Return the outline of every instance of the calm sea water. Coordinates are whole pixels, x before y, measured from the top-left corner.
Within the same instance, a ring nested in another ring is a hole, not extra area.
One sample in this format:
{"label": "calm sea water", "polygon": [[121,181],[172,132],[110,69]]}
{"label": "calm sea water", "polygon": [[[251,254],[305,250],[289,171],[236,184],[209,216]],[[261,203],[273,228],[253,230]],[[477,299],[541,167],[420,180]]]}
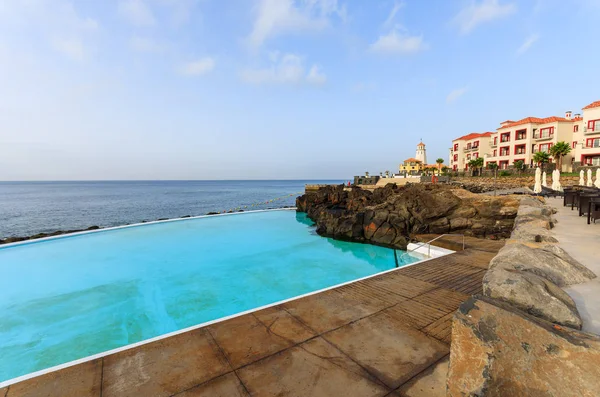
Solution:
{"label": "calm sea water", "polygon": [[[294,206],[297,194],[304,191],[304,185],[308,183],[342,183],[342,181],[323,181],[293,180],[291,181],[106,181],[72,182],[0,182],[0,237],[26,236],[42,232],[50,232],[61,230],[83,229],[93,225],[104,227],[191,215],[203,215],[209,212],[221,212],[237,207],[247,206],[246,210]],[[280,198],[269,203],[264,202]]]}
{"label": "calm sea water", "polygon": [[[318,236],[307,215],[290,210],[280,210],[200,218],[113,229],[14,246],[0,246],[0,369],[0,389],[3,381],[28,373],[212,320],[390,269],[396,266],[393,250],[377,246],[339,241]],[[417,253],[406,253],[398,257],[400,267],[423,258]]]}

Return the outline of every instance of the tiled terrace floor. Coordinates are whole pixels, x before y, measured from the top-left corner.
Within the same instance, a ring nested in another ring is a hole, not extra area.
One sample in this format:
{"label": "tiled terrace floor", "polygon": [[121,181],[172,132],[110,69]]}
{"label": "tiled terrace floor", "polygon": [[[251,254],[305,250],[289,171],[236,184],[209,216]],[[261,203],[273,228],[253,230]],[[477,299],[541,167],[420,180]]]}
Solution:
{"label": "tiled terrace floor", "polygon": [[468,238],[466,250],[283,304],[154,342],[18,383],[0,390],[0,397],[41,396],[104,396],[178,396],[182,397],[203,396],[433,396],[438,390],[429,389],[422,393],[419,388],[440,377],[438,368],[446,364],[449,348],[452,314],[470,294],[481,293],[481,281],[489,262],[503,243]]}

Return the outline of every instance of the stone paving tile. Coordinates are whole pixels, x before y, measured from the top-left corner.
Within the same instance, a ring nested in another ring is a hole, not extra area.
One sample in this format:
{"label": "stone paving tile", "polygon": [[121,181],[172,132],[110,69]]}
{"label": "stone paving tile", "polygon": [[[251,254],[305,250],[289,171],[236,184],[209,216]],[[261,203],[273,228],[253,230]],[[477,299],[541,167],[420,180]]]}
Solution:
{"label": "stone paving tile", "polygon": [[389,303],[374,299],[363,300],[357,299],[352,299],[334,290],[330,290],[319,294],[313,295],[297,300],[285,303],[284,305],[285,309],[304,323],[320,334],[381,310],[389,306]]}
{"label": "stone paving tile", "polygon": [[[74,366],[68,367],[60,371],[53,372],[37,377],[9,386],[7,396],[10,397],[95,397],[101,397],[102,359],[98,359]],[[1,392],[0,396],[5,396]]]}
{"label": "stone paving tile", "polygon": [[230,372],[231,368],[212,338],[205,329],[197,329],[105,357],[104,362],[103,388],[102,397],[123,396],[169,396],[188,389],[225,373]]}
{"label": "stone paving tile", "polygon": [[214,324],[209,326],[208,329],[227,358],[232,367],[236,369],[282,350],[293,345],[292,341],[279,336],[272,332],[252,314],[237,317],[224,322]]}
{"label": "stone paving tile", "polygon": [[455,312],[451,312],[425,327],[421,329],[421,331],[432,337],[433,337],[449,345],[451,343],[452,321]]}
{"label": "stone paving tile", "polygon": [[436,308],[431,307],[422,303],[412,300],[408,300],[385,310],[384,312],[395,318],[405,324],[413,327],[417,329],[423,328],[436,321],[448,313]]}
{"label": "stone paving tile", "polygon": [[407,326],[401,321],[383,312],[350,324],[321,336],[325,338],[392,389],[396,388],[441,358],[449,353],[449,347],[417,330]]}
{"label": "stone paving tile", "polygon": [[0,397],[6,397],[6,395],[8,392],[8,387],[4,388],[1,388],[0,391]]}
{"label": "stone paving tile", "polygon": [[235,374],[232,372],[222,376],[186,391],[175,395],[177,397],[245,397],[249,395]]}
{"label": "stone paving tile", "polygon": [[[426,292],[437,288],[437,286],[433,284],[403,275],[403,269],[388,273],[375,277],[361,281],[362,284],[372,289],[375,289],[383,291],[391,295],[395,295],[406,298],[412,298]],[[395,304],[404,299],[394,302]]]}
{"label": "stone paving tile", "polygon": [[413,300],[426,305],[430,307],[438,309],[448,313],[454,312],[463,302],[469,298],[469,295],[443,288],[439,288],[413,298]]}
{"label": "stone paving tile", "polygon": [[318,337],[269,357],[238,370],[238,375],[253,397],[273,396],[304,397],[354,396],[358,397],[377,396],[385,396],[391,391],[375,379],[362,368],[333,346]]}
{"label": "stone paving tile", "polygon": [[278,306],[261,310],[261,311],[254,313],[255,317],[266,326],[269,332],[281,337],[295,344],[300,343],[317,335],[311,330],[286,311],[284,310],[282,306]]}
{"label": "stone paving tile", "polygon": [[404,397],[446,397],[446,380],[449,362],[449,358],[447,356],[446,358],[437,363],[403,385],[398,390],[398,395]]}

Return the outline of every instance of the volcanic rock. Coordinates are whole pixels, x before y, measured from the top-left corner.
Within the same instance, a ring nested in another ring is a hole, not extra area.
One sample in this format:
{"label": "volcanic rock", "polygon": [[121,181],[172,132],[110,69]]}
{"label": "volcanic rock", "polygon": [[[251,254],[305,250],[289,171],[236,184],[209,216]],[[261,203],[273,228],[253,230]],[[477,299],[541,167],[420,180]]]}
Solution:
{"label": "volcanic rock", "polygon": [[552,324],[523,313],[507,305],[480,296],[465,301],[454,316],[447,388],[447,396],[566,396],[596,396],[600,387],[600,337]]}
{"label": "volcanic rock", "polygon": [[343,185],[322,187],[317,191],[308,193],[297,198],[296,205],[298,211],[307,213],[308,217],[316,223],[317,233],[339,239],[371,243],[404,249],[411,235],[416,234],[457,232],[472,236],[508,238],[512,230],[519,203],[516,199],[508,197],[481,196],[448,186],[423,184],[412,184],[401,187],[394,184],[389,184],[372,192],[355,187],[347,191]]}

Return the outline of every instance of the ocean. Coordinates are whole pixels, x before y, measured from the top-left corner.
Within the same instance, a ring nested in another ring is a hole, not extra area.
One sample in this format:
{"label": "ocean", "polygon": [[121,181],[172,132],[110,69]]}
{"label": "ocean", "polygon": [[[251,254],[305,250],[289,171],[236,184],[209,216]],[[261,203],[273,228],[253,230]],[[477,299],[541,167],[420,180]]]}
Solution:
{"label": "ocean", "polygon": [[209,212],[220,212],[238,209],[251,210],[294,206],[296,197],[304,192],[304,185],[310,183],[344,183],[340,180],[253,180],[249,181],[76,181],[54,182],[0,182],[0,238],[23,236],[65,230],[83,229],[93,226],[108,227],[167,218],[203,215]]}

